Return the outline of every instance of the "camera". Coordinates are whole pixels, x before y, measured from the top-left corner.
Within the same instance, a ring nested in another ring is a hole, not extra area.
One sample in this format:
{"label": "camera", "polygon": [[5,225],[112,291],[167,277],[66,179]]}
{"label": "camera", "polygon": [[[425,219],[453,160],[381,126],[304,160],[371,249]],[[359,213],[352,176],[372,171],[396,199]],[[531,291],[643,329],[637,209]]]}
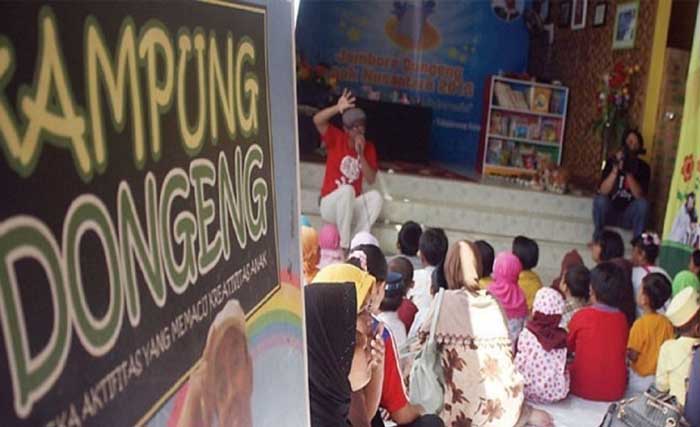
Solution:
{"label": "camera", "polygon": [[618,167],[622,172],[627,173],[633,174],[637,171],[639,159],[636,156],[630,155],[628,147],[624,145],[621,152],[617,154]]}

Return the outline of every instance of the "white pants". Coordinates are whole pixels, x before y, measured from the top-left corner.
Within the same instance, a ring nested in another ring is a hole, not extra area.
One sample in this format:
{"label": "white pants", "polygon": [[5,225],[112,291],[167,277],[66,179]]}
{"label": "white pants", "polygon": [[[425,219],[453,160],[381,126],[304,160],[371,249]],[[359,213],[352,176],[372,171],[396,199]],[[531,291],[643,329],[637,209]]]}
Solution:
{"label": "white pants", "polygon": [[369,191],[355,198],[354,188],[350,185],[342,185],[321,199],[320,208],[321,216],[324,222],[335,224],[339,230],[340,238],[340,244],[342,248],[349,249],[352,236],[359,232],[364,231],[369,232],[371,227],[378,217],[382,207],[382,198],[378,191],[375,190]]}

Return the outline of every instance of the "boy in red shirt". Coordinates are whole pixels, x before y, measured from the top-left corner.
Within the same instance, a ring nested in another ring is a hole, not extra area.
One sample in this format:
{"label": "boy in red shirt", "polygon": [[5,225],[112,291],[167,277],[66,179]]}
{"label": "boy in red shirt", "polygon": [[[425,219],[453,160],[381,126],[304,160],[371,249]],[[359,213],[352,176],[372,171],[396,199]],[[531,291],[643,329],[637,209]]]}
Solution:
{"label": "boy in red shirt", "polygon": [[[411,404],[408,399],[404,385],[399,361],[398,352],[392,334],[388,328],[384,328],[382,335],[385,345],[384,372],[380,402],[380,408],[386,412],[389,419],[399,426],[414,427],[444,427],[444,424],[438,416],[429,414],[423,415],[424,410],[420,406]],[[383,427],[384,423],[379,411],[372,421],[372,427]]]}
{"label": "boy in red shirt", "polygon": [[[323,221],[336,225],[339,231],[342,248],[348,251],[352,236],[361,231],[369,231],[379,215],[382,205],[382,196],[375,190],[362,194],[363,178],[370,184],[374,183],[378,167],[376,151],[373,143],[365,140],[365,130],[366,114],[360,109],[355,107],[355,99],[348,90],[344,90],[336,105],[327,108],[317,113],[312,120],[320,134],[327,153],[326,167],[321,194],[320,211]],[[330,119],[338,113],[342,115],[343,131],[329,123]]]}
{"label": "boy in red shirt", "polygon": [[621,399],[624,395],[627,381],[626,350],[629,330],[626,316],[617,308],[618,290],[622,288],[625,280],[624,272],[612,262],[603,262],[591,271],[591,306],[579,310],[573,317],[569,324],[569,332],[567,341],[569,351],[575,355],[570,367],[571,381],[570,393],[586,399],[598,401],[613,401]]}

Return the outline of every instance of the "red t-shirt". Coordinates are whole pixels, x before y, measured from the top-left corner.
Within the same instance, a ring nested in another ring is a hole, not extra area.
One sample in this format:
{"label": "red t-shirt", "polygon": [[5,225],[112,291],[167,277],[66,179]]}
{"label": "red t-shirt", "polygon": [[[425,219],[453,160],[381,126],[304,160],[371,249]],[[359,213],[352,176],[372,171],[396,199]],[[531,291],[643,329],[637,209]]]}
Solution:
{"label": "red t-shirt", "polygon": [[627,381],[626,354],[626,349],[629,331],[626,317],[621,311],[604,306],[592,306],[578,311],[569,323],[568,344],[569,351],[575,353],[574,360],[570,366],[571,384],[570,389],[573,394],[586,399],[598,401],[613,401],[621,399],[624,395]]}
{"label": "red t-shirt", "polygon": [[[348,134],[330,124],[326,131],[322,136],[327,152],[326,166],[323,184],[320,197],[324,197],[335,190],[341,185],[348,184],[354,187],[356,196],[362,194],[362,185],[363,177],[361,164],[354,147],[351,148],[348,143]],[[377,169],[377,157],[375,148],[373,143],[366,141],[364,152],[364,156],[370,166],[375,170]]]}
{"label": "red t-shirt", "polygon": [[398,411],[409,403],[404,386],[401,373],[398,356],[398,352],[395,347],[393,339],[388,329],[385,327],[383,336],[385,347],[385,354],[384,375],[380,403],[380,407],[391,413]]}
{"label": "red t-shirt", "polygon": [[397,315],[406,328],[406,332],[410,330],[418,310],[417,306],[413,302],[406,298],[404,298],[397,311]]}

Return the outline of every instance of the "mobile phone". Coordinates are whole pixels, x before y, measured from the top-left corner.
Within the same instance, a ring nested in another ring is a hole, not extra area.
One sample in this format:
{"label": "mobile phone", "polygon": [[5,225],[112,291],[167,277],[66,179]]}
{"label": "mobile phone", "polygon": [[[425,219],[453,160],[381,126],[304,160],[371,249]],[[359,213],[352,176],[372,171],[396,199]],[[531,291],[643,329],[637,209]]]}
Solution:
{"label": "mobile phone", "polygon": [[379,327],[379,322],[373,319],[372,321],[371,332],[371,337],[375,337],[378,331]]}

